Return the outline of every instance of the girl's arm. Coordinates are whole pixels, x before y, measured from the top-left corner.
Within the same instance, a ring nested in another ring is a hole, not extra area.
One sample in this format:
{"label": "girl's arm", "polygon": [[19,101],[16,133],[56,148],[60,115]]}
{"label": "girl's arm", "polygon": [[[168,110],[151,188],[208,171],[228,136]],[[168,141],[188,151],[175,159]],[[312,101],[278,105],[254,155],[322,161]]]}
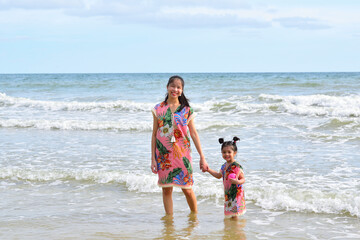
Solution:
{"label": "girl's arm", "polygon": [[216,178],[220,179],[222,176],[223,175],[219,172],[217,172],[209,168],[207,169],[209,170],[207,170],[210,174]]}
{"label": "girl's arm", "polygon": [[243,171],[240,171],[239,176],[235,179],[231,179],[231,183],[234,184],[239,184],[241,185],[245,183],[245,179]]}
{"label": "girl's arm", "polygon": [[157,165],[155,157],[156,141],[156,135],[158,128],[158,124],[156,116],[153,113],[153,127],[151,143],[151,168],[152,172],[156,174],[157,172]]}
{"label": "girl's arm", "polygon": [[200,156],[200,169],[204,172],[206,172],[208,169],[209,168],[206,160],[205,159],[204,155],[202,151],[200,140],[196,129],[195,127],[194,120],[190,120],[189,124],[188,122],[188,126],[190,133],[190,135]]}

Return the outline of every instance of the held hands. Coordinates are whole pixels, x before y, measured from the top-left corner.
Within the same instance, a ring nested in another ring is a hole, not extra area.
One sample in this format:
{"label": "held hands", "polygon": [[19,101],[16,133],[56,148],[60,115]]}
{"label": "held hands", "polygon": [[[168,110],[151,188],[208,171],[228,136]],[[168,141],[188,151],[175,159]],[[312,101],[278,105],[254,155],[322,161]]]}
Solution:
{"label": "held hands", "polygon": [[208,163],[206,161],[204,157],[201,157],[200,160],[200,168],[202,171],[203,172],[207,172],[209,169]]}

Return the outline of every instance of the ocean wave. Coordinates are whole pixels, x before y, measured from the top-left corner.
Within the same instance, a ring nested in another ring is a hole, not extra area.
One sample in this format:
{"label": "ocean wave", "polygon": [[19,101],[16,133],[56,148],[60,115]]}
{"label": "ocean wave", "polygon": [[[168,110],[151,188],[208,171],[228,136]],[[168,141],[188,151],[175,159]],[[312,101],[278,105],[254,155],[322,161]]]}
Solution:
{"label": "ocean wave", "polygon": [[293,78],[289,78],[291,79],[285,79],[289,82],[283,82],[274,84],[275,86],[280,87],[290,87],[294,88],[298,87],[303,88],[309,88],[320,87],[324,86],[324,83],[320,82],[295,82],[297,81]]}
{"label": "ocean wave", "polygon": [[0,127],[7,128],[33,128],[45,130],[102,130],[125,131],[151,131],[152,127],[152,122],[130,121],[123,120],[119,121],[94,121],[72,120],[51,120],[35,119],[31,120],[13,119],[0,119]]}
{"label": "ocean wave", "polygon": [[132,101],[124,100],[120,100],[108,102],[81,102],[73,101],[69,102],[61,101],[46,101],[34,100],[26,98],[18,97],[14,97],[8,96],[4,93],[0,93],[0,107],[32,108],[53,111],[86,111],[109,110],[114,110],[135,112],[142,111],[149,111],[154,104],[148,103],[137,103]]}
{"label": "ocean wave", "polygon": [[[263,180],[261,184],[249,183],[245,184],[246,201],[250,201],[264,209],[274,210],[336,214],[348,214],[353,216],[360,217],[360,197],[355,189],[347,189],[343,191],[339,189],[332,191],[328,191],[321,190],[315,187],[307,187],[300,188],[281,183],[268,183]],[[54,182],[76,181],[84,181],[96,184],[124,184],[129,191],[146,193],[161,192],[161,189],[157,185],[157,176],[152,174],[136,173],[125,172],[118,170],[75,169],[52,170],[46,169],[28,169],[15,167],[11,168],[0,168],[0,180],[16,181],[44,182],[50,185]],[[221,181],[209,181],[209,176],[197,173],[194,173],[195,182],[194,189],[196,195],[207,198],[211,198],[215,197],[217,201],[222,202],[223,194],[223,187]],[[174,191],[180,191],[176,187]]]}
{"label": "ocean wave", "polygon": [[326,142],[331,143],[331,142],[339,144],[342,144],[346,142],[357,142],[357,144],[360,140],[360,137],[355,133],[356,134],[346,133],[339,134],[333,133],[335,134],[329,133],[314,132],[310,132],[308,133],[301,133],[300,135],[306,138],[307,139],[311,139],[312,142]]}
{"label": "ocean wave", "polygon": [[345,96],[313,95],[299,96],[281,96],[277,95],[261,94],[258,99],[265,101],[270,105],[274,106],[276,110],[299,115],[320,116],[343,117],[360,117],[360,96],[357,95]]}
{"label": "ocean wave", "polygon": [[[196,112],[208,114],[222,114],[226,115],[235,114],[253,113],[268,114],[288,113],[296,115],[336,117],[351,117],[355,118],[360,116],[360,96],[356,95],[342,96],[316,95],[294,96],[286,96],[263,94],[256,96],[233,96],[226,99],[214,99],[201,103],[192,103],[191,105]],[[127,100],[121,100],[106,102],[50,101],[46,101],[34,100],[26,98],[8,96],[4,93],[0,93],[0,107],[25,108],[30,108],[39,109],[47,111],[89,111],[94,112],[105,111],[144,112],[149,112],[152,107],[154,107],[155,103],[145,102],[135,102]]]}
{"label": "ocean wave", "polygon": [[[334,214],[348,214],[353,216],[360,217],[360,197],[354,188],[354,190],[324,191],[315,186],[306,188],[301,188],[281,183],[274,183],[270,184],[265,181],[261,181],[261,183],[250,183],[245,184],[245,194],[247,202],[252,202],[259,207],[270,210],[281,211],[308,212]],[[211,183],[207,181],[198,181],[195,185],[194,190],[198,196],[207,197],[214,197],[219,200],[219,202],[223,201],[223,187],[221,183],[217,184]]]}
{"label": "ocean wave", "polygon": [[159,192],[160,190],[157,184],[157,175],[131,174],[131,173],[113,170],[80,169],[62,169],[64,170],[56,169],[37,169],[13,167],[13,168],[7,167],[9,168],[0,168],[0,179],[7,180],[11,180],[35,182],[51,182],[58,181],[63,182],[72,180],[75,181],[84,181],[99,184],[105,184],[112,183],[123,184],[127,187],[129,191],[152,192]]}
{"label": "ocean wave", "polygon": [[[90,130],[107,131],[128,131],[147,132],[152,131],[152,121],[141,121],[137,120],[132,121],[128,120],[108,121],[96,121],[74,120],[69,119],[57,120],[33,119],[0,119],[0,128],[31,128],[45,130],[82,130],[86,131]],[[245,127],[245,125],[240,123],[235,122],[219,121],[212,121],[208,122],[197,122],[197,129],[201,131],[212,130],[224,129],[234,127]]]}
{"label": "ocean wave", "polygon": [[269,114],[288,113],[296,115],[313,116],[340,117],[360,117],[360,96],[356,95],[346,96],[312,95],[298,96],[285,96],[264,94],[260,94],[258,97],[250,96],[233,96],[226,99],[217,100],[215,99],[207,101],[202,104],[193,104],[195,110],[202,112],[209,113],[226,114],[224,115],[235,114],[252,113]]}
{"label": "ocean wave", "polygon": [[352,118],[331,118],[324,122],[323,122],[319,124],[311,130],[318,130],[322,131],[327,130],[337,130],[342,132],[352,133],[356,133],[356,131],[360,129],[360,119]]}
{"label": "ocean wave", "polygon": [[247,200],[251,200],[257,205],[265,209],[304,212],[324,213],[335,214],[349,214],[353,216],[360,217],[360,198],[355,191],[340,191],[336,192],[324,191],[314,188],[304,188],[290,187],[283,184],[265,184],[267,183],[256,186],[247,187]]}
{"label": "ocean wave", "polygon": [[236,122],[224,121],[219,120],[217,121],[198,122],[197,121],[196,126],[197,130],[203,131],[204,130],[221,130],[223,131],[229,128],[241,128],[246,127],[246,125],[240,122]]}
{"label": "ocean wave", "polygon": [[347,127],[348,128],[356,128],[360,127],[360,124],[357,122],[353,120],[343,119],[345,120],[341,119],[333,118],[335,119],[330,119],[330,120],[320,125],[321,126],[316,127],[316,129],[330,129]]}

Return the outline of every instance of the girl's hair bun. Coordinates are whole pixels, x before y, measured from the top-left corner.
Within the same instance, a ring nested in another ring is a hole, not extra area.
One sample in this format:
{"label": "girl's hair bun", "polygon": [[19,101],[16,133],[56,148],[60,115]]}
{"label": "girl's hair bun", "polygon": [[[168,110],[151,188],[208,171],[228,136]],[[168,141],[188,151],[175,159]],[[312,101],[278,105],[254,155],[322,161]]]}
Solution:
{"label": "girl's hair bun", "polygon": [[239,140],[241,139],[235,136],[233,139],[233,142],[236,143],[237,141],[241,141]]}
{"label": "girl's hair bun", "polygon": [[237,149],[236,142],[240,140],[241,139],[235,136],[232,141],[224,141],[224,138],[219,138],[219,142],[221,145],[221,150],[222,150],[226,147],[227,147],[231,146],[234,152],[237,152]]}

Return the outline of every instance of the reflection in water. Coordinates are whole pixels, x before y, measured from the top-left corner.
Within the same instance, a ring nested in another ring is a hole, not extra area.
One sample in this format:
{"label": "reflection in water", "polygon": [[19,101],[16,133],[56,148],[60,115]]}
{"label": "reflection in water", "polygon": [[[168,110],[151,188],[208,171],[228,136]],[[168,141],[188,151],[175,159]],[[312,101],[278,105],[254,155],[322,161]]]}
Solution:
{"label": "reflection in water", "polygon": [[242,240],[246,240],[246,235],[244,231],[244,228],[246,224],[246,219],[240,218],[239,219],[235,218],[228,218],[224,219],[224,234],[223,239],[225,240],[229,239],[236,240],[234,239]]}
{"label": "reflection in water", "polygon": [[162,233],[162,239],[167,239],[171,240],[172,239],[176,239],[175,232],[174,222],[174,218],[173,215],[166,215],[160,219],[162,220],[164,227]]}
{"label": "reflection in water", "polygon": [[182,232],[184,233],[184,237],[189,237],[191,234],[193,230],[198,224],[198,219],[196,213],[190,213],[188,216],[188,226],[183,229]]}
{"label": "reflection in water", "polygon": [[198,221],[197,216],[195,213],[191,213],[188,215],[188,219],[187,226],[182,229],[178,231],[176,231],[174,224],[174,217],[171,215],[166,215],[163,217],[161,219],[163,223],[164,227],[162,231],[162,235],[160,239],[173,240],[181,238],[189,238],[194,228],[198,225]]}

